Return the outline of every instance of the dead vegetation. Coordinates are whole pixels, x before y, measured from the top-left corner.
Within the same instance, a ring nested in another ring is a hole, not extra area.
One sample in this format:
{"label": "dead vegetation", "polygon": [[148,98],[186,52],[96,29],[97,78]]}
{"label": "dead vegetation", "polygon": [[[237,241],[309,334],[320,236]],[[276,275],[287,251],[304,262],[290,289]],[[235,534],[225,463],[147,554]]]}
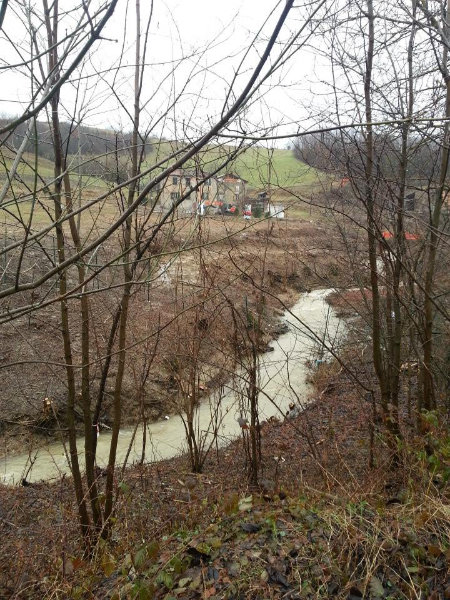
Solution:
{"label": "dead vegetation", "polygon": [[[1,489],[0,527],[3,541],[0,592],[5,598],[80,598],[230,599],[320,599],[445,599],[449,592],[446,581],[450,544],[448,522],[448,444],[446,415],[438,411],[426,415],[426,436],[418,436],[406,401],[415,388],[403,387],[401,419],[403,437],[394,454],[388,425],[355,383],[355,379],[373,385],[374,373],[368,352],[361,292],[351,291],[330,300],[348,319],[349,342],[341,360],[312,365],[311,380],[315,389],[314,401],[296,418],[263,424],[260,485],[251,488],[245,475],[248,469],[242,439],[207,457],[202,474],[193,474],[187,457],[131,468],[118,478],[112,540],[98,543],[90,560],[83,555],[70,479]],[[210,379],[200,381],[201,386],[220,386],[228,340],[226,320],[218,320],[220,300],[211,300],[211,289],[233,290],[233,299],[247,297],[250,310],[257,308],[260,289],[267,289],[263,338],[268,341],[277,333],[280,306],[272,299],[277,294],[288,306],[302,289],[346,280],[329,278],[330,264],[325,240],[314,236],[310,223],[290,221],[270,230],[265,222],[210,246],[212,251],[203,254],[203,276],[209,281],[208,300],[202,300],[195,255],[177,272],[177,295],[171,295],[170,280],[152,291],[150,303],[142,291],[136,293],[131,328],[133,344],[149,335],[145,352],[150,356],[155,346],[152,328],[163,310],[168,321],[188,307],[183,319],[166,324],[158,344],[158,356],[141,392],[147,418],[152,416],[150,403],[161,402],[158,410],[167,410],[177,393],[182,372],[175,366],[187,356],[193,330],[207,331],[207,345],[198,355],[211,366]],[[136,390],[142,382],[138,349],[130,354],[129,398],[124,398],[129,421],[142,418],[142,403],[136,403]],[[403,380],[413,385],[418,373],[404,369]],[[210,235],[221,235],[221,225],[212,221]],[[99,492],[102,499],[103,474],[98,471]],[[227,221],[227,234],[239,222]],[[260,250],[270,244],[263,263]],[[355,306],[361,315],[355,319]]]}
{"label": "dead vegetation", "polygon": [[[426,435],[417,435],[414,422],[402,411],[403,442],[393,454],[389,429],[378,413],[371,419],[371,403],[360,393],[346,370],[336,361],[321,363],[310,372],[315,391],[314,401],[295,417],[263,424],[261,472],[257,488],[248,485],[243,439],[208,456],[203,474],[193,474],[187,457],[129,468],[118,481],[113,540],[98,543],[93,560],[82,556],[70,480],[1,489],[2,503],[1,526],[3,539],[1,593],[10,598],[96,598],[213,599],[318,599],[322,598],[382,600],[425,599],[442,600],[448,596],[448,571],[450,536],[448,504],[449,456],[448,422],[444,413],[436,412],[427,417]],[[352,337],[343,358],[360,378],[374,378],[371,364]]]}
{"label": "dead vegetation", "polygon": [[370,469],[370,427],[365,400],[357,395],[344,373],[332,368],[322,370],[316,380],[320,397],[295,419],[265,424],[262,430],[262,473],[259,488],[250,488],[245,477],[245,461],[240,440],[209,457],[204,474],[191,474],[186,457],[128,469],[118,484],[114,534],[111,542],[98,544],[94,560],[88,561],[81,555],[70,481],[1,489],[2,570],[0,591],[6,598],[123,598],[241,599],[300,598],[376,599],[445,598],[450,539],[448,507],[448,442],[445,418],[430,420],[427,438],[410,437],[401,448],[400,465],[392,469],[392,454],[386,441],[389,432],[380,422],[376,439],[376,464]]}
{"label": "dead vegetation", "polygon": [[[207,288],[211,294],[204,308],[214,326],[208,328],[208,351],[211,368],[208,385],[223,380],[223,357],[227,350],[223,333],[228,326],[229,315],[219,313],[225,294],[241,308],[245,297],[252,311],[258,300],[259,293],[254,284],[267,292],[263,326],[265,344],[277,335],[280,306],[274,297],[279,296],[288,306],[295,302],[299,293],[315,287],[325,287],[338,282],[345,286],[344,274],[334,264],[328,252],[330,237],[320,223],[321,213],[313,213],[314,222],[293,217],[279,222],[266,221],[246,223],[238,218],[209,218],[204,221],[203,249],[186,250],[186,241],[191,234],[192,222],[187,219],[178,220],[168,242],[160,244],[157,238],[153,243],[149,257],[149,273],[143,268],[141,282],[134,286],[130,305],[129,348],[122,396],[124,404],[124,425],[130,425],[142,418],[142,404],[137,398],[138,389],[143,399],[145,418],[152,421],[171,411],[173,392],[168,359],[175,338],[188,336],[195,319],[195,312]],[[34,447],[58,436],[58,429],[65,427],[66,389],[60,319],[58,305],[52,305],[2,326],[2,348],[0,358],[2,370],[2,393],[0,401],[1,442],[0,454],[25,448],[32,442]],[[99,276],[96,286],[105,287],[104,291],[94,289],[90,298],[92,331],[91,342],[92,354],[97,357],[91,367],[91,385],[94,394],[98,393],[109,330],[120,291],[114,289],[114,267]],[[109,426],[113,384],[117,368],[114,359],[106,381],[104,402],[100,417],[102,423]],[[74,310],[72,316],[74,357],[81,361],[81,341],[75,332],[79,329],[80,315]],[[159,350],[142,389],[139,382],[146,358],[156,344]],[[43,415],[42,402],[45,397],[51,398],[55,412],[48,416]],[[179,306],[181,289],[183,296],[183,311],[178,319]],[[18,304],[29,301],[22,294],[15,299]],[[201,281],[199,252],[206,280]],[[152,261],[159,264],[158,272],[152,273]],[[81,422],[82,408],[79,404],[76,410]],[[108,253],[106,248],[98,253],[99,264],[101,255]],[[194,239],[187,246],[198,247]],[[145,283],[148,278],[154,283]]]}

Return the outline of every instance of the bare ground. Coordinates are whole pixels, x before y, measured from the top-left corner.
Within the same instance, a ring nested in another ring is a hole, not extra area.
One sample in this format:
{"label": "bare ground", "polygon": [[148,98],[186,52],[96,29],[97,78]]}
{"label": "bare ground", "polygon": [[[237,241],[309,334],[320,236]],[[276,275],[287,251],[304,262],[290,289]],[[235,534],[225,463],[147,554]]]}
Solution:
{"label": "bare ground", "polygon": [[[109,546],[100,546],[94,562],[83,560],[69,479],[50,485],[43,483],[26,487],[0,488],[1,500],[0,528],[3,542],[0,559],[0,596],[9,598],[135,598],[140,585],[149,598],[217,599],[326,598],[432,598],[437,600],[447,598],[446,577],[449,555],[448,488],[438,471],[432,471],[417,453],[422,445],[413,434],[393,469],[382,423],[378,427],[374,450],[375,464],[370,467],[371,429],[365,400],[360,397],[343,372],[332,364],[316,376],[317,399],[296,419],[264,424],[262,431],[263,468],[258,488],[249,487],[246,478],[246,462],[241,439],[211,457],[202,475],[191,474],[186,457],[128,469],[121,484],[113,540]],[[430,432],[437,445],[442,442],[445,427]]]}
{"label": "bare ground", "polygon": [[[224,356],[229,350],[230,340],[226,340],[230,316],[221,312],[225,296],[242,310],[244,298],[253,312],[266,290],[263,326],[265,343],[276,336],[281,307],[274,297],[279,297],[286,305],[292,305],[302,291],[316,287],[326,287],[338,283],[345,286],[346,273],[333,246],[328,224],[323,216],[314,212],[310,220],[294,216],[284,221],[249,223],[237,218],[207,218],[201,234],[202,250],[185,251],[176,257],[176,251],[185,244],[192,232],[189,220],[178,221],[167,245],[163,238],[155,240],[151,255],[165,254],[152,267],[153,273],[167,265],[167,272],[149,286],[142,284],[135,285],[130,313],[128,365],[123,389],[124,425],[133,424],[145,413],[145,419],[153,420],[173,410],[174,389],[169,366],[175,354],[182,357],[183,349],[179,347],[174,353],[174,339],[188,341],[193,334],[200,295],[206,289],[212,298],[204,310],[210,322],[207,353],[211,364],[205,383],[217,384],[230,373],[223,370]],[[65,427],[66,389],[59,308],[57,303],[1,326],[0,368],[2,375],[0,398],[0,454],[24,451],[31,443],[34,447],[59,435],[58,430]],[[110,324],[119,301],[119,290],[110,288],[116,277],[113,271],[100,279],[107,289],[91,295],[91,346],[92,362],[90,370],[92,404],[96,400]],[[72,340],[75,364],[80,365],[80,317],[77,302],[71,301]],[[101,414],[101,421],[108,424],[116,366],[113,358]],[[137,394],[146,358],[156,349],[156,356],[140,399]],[[22,295],[14,300],[18,304],[37,299]],[[44,410],[44,398],[52,400],[52,411]],[[68,277],[75,284],[76,272]]]}

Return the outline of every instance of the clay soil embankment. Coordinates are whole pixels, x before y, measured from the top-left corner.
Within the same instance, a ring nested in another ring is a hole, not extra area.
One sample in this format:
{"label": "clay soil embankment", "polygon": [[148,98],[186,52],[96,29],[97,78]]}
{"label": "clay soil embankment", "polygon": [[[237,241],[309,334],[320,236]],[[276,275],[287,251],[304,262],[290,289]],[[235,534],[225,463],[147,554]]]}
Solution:
{"label": "clay soil embankment", "polygon": [[[229,333],[230,318],[223,306],[231,302],[239,311],[262,312],[262,347],[277,335],[282,308],[277,297],[289,306],[295,302],[301,292],[314,288],[348,284],[339,256],[339,243],[333,237],[332,224],[320,213],[300,216],[293,210],[286,220],[247,221],[238,217],[208,217],[202,221],[201,232],[194,228],[192,219],[181,219],[170,225],[170,231],[162,231],[153,244],[148,259],[147,272],[143,269],[133,288],[127,337],[129,346],[123,392],[123,425],[131,425],[144,416],[149,422],[176,410],[173,401],[176,391],[173,369],[177,361],[186,359],[186,351],[200,324],[204,329],[204,353],[208,358],[209,367],[203,375],[205,388],[211,389],[229,376],[233,348]],[[3,381],[0,396],[0,453],[24,451],[58,437],[65,426],[66,396],[65,370],[59,304],[55,303],[1,326],[0,365]],[[114,287],[118,276],[113,267],[101,274],[99,290],[92,284],[90,300],[91,356],[90,375],[93,405],[98,391],[110,325],[120,299],[120,287]],[[81,367],[81,323],[77,299],[69,302],[74,363]],[[117,366],[114,356],[107,379],[100,421],[107,427],[110,423],[111,398]],[[112,239],[95,258],[104,261],[117,250]],[[148,374],[143,383],[142,377],[151,355],[155,355]],[[52,410],[44,410],[43,402],[46,397],[52,401]],[[69,273],[69,283],[76,283],[76,271]],[[21,296],[15,300],[23,303],[29,300]],[[77,408],[81,423],[81,403]],[[199,317],[199,304],[203,311]]]}

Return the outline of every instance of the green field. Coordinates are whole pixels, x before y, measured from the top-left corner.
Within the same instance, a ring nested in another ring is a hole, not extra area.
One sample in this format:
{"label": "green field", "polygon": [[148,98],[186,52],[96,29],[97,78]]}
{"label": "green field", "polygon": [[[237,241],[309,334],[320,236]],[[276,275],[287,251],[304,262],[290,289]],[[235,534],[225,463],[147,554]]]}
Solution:
{"label": "green field", "polygon": [[243,178],[248,180],[250,186],[257,188],[270,186],[290,187],[298,185],[316,185],[318,174],[315,169],[311,168],[297,160],[291,150],[276,149],[272,151],[260,148],[254,147],[248,149],[243,155],[237,158],[235,165],[235,169]]}
{"label": "green field", "polygon": [[[240,151],[239,155],[220,169],[220,173],[233,171],[247,181],[250,188],[257,189],[272,187],[287,187],[300,186],[304,188],[317,187],[319,173],[314,169],[297,160],[291,150],[285,149],[274,149],[270,150],[260,147],[252,146]],[[187,169],[200,169],[205,172],[210,172],[224,165],[230,158],[236,148],[228,145],[216,146],[211,145],[201,151],[196,158],[188,162]],[[167,157],[173,152],[175,144],[164,141],[155,141],[153,152],[147,156],[143,169],[147,168]],[[31,187],[34,179],[34,155],[25,153],[17,171],[16,186],[21,180]],[[47,181],[52,179],[54,172],[53,162],[39,156],[38,165],[38,171],[40,176]],[[11,168],[13,156],[9,153],[3,153],[0,157],[0,184],[5,181],[7,171]],[[106,187],[102,180],[92,176],[83,175],[81,179],[83,188]],[[78,157],[68,156],[68,169],[72,168],[73,186],[77,185],[79,180],[77,170]],[[84,155],[82,161],[87,161],[91,157]],[[123,154],[122,161],[126,160],[127,156]],[[42,185],[38,181],[38,188]],[[104,159],[100,158],[99,163]]]}
{"label": "green field", "polygon": [[[257,146],[248,147],[235,158],[227,163],[235,149],[230,145],[216,146],[211,145],[200,152],[197,157],[189,162],[186,168],[193,170],[198,169],[208,173],[228,163],[218,173],[233,172],[248,181],[247,191],[250,195],[260,189],[270,189],[273,198],[284,203],[289,202],[287,188],[301,195],[320,190],[320,173],[297,160],[291,150],[283,149],[268,150]],[[27,223],[31,211],[30,193],[34,186],[34,155],[25,153],[17,171],[17,176],[13,184],[14,198],[10,193],[0,212],[0,223]],[[71,173],[72,189],[75,203],[79,195],[79,185],[81,180],[81,195],[83,200],[92,199],[112,185],[97,177],[84,175],[80,179],[77,172],[78,157],[68,156],[69,169],[72,162],[73,168]],[[47,225],[52,221],[44,206],[53,214],[53,204],[49,199],[47,191],[38,192],[40,202],[34,206],[33,227]],[[165,141],[154,141],[154,152],[149,154],[143,166],[143,170],[170,156],[174,151],[174,145]],[[54,174],[53,162],[39,156],[38,165],[39,175],[47,182],[51,182]],[[6,181],[6,175],[12,164],[12,155],[3,152],[0,167],[0,186]],[[116,210],[115,203],[107,202],[102,204],[100,211],[108,222]],[[102,220],[98,207],[91,210],[86,222]],[[42,181],[38,180],[37,185],[38,190],[43,187]],[[83,156],[83,161],[89,160],[89,156]],[[121,160],[127,160],[125,154]],[[150,178],[144,177],[144,183]]]}
{"label": "green field", "polygon": [[[320,173],[314,169],[297,160],[291,150],[285,149],[276,149],[270,150],[256,146],[252,146],[245,149],[225,167],[220,172],[232,171],[248,181],[249,187],[256,189],[267,188],[269,184],[273,187],[283,187],[301,186],[302,188],[317,187]],[[198,157],[189,163],[188,168],[194,169],[198,167],[207,172],[215,170],[231,156],[234,150],[232,146],[222,145],[224,146],[210,146],[200,152]],[[168,156],[175,149],[175,145],[169,142],[162,141],[155,144],[155,150],[148,158],[146,164],[149,166]]]}
{"label": "green field", "polygon": [[[17,176],[22,179],[28,182],[32,181],[34,174],[34,169],[35,159],[34,155],[28,153],[24,153],[20,162],[17,168]],[[7,151],[0,154],[0,179],[2,182],[5,180],[7,171],[11,169],[14,157],[11,152]],[[42,178],[48,179],[54,175],[54,167],[52,162],[40,156],[38,158],[38,171]]]}

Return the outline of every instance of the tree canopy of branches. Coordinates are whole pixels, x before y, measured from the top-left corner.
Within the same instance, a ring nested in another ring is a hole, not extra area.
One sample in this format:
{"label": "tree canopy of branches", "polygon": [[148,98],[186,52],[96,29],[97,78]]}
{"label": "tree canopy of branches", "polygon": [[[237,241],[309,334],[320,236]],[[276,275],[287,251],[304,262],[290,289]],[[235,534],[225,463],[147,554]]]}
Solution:
{"label": "tree canopy of branches", "polygon": [[[21,91],[18,115],[0,119],[0,158],[4,173],[0,182],[0,209],[5,232],[1,249],[0,327],[58,311],[57,331],[60,359],[40,357],[35,360],[64,375],[68,453],[81,526],[87,551],[100,536],[110,536],[117,490],[117,444],[124,411],[124,384],[134,348],[142,348],[138,402],[158,345],[162,324],[143,339],[132,329],[152,294],[152,284],[163,276],[169,256],[207,242],[189,234],[174,251],[170,244],[180,208],[211,176],[226,172],[229,164],[250,145],[278,139],[295,139],[295,155],[330,176],[326,208],[334,214],[345,238],[348,224],[364,232],[365,245],[352,264],[355,280],[370,307],[368,323],[377,388],[369,390],[381,405],[394,437],[400,437],[399,409],[402,365],[416,361],[420,371],[418,410],[433,410],[448,389],[448,353],[441,343],[450,327],[443,257],[448,255],[448,175],[450,110],[449,41],[449,6],[440,0],[403,2],[331,2],[316,0],[297,6],[291,0],[275,3],[271,13],[233,62],[230,76],[212,115],[203,107],[201,87],[191,85],[209,74],[212,42],[160,64],[150,58],[156,43],[158,2],[85,1],[72,5],[62,1],[16,2],[3,2],[0,14],[2,57],[0,77],[10,77]],[[251,116],[256,104],[263,107],[267,90],[278,85],[306,45],[327,61],[327,81],[320,88],[327,99],[309,107],[307,126],[279,134],[275,124]],[[195,406],[189,398],[199,396],[199,357],[205,354],[202,336],[185,351],[192,363],[190,369],[173,368],[195,469],[203,466],[194,431]],[[196,184],[177,196],[170,207],[158,212],[149,197],[157,198],[166,179],[182,167],[196,170]],[[100,492],[96,461],[96,431],[106,402],[110,403],[113,417],[104,491]],[[253,429],[258,425],[258,348],[254,342],[248,370],[253,378],[248,391]],[[110,132],[102,123],[89,127],[102,105],[121,114],[122,127]],[[259,438],[253,434],[251,479],[256,482]],[[194,331],[201,329],[206,299],[199,297]],[[84,448],[77,447],[76,418],[82,411]],[[424,210],[408,211],[405,198],[413,193]],[[203,282],[202,293],[215,294],[214,285]],[[211,144],[216,150],[214,163],[205,157]],[[127,27],[109,26],[117,17]],[[1,368],[17,369],[21,360]],[[97,178],[94,185],[86,183],[89,176]],[[416,236],[410,245],[405,234]]]}

